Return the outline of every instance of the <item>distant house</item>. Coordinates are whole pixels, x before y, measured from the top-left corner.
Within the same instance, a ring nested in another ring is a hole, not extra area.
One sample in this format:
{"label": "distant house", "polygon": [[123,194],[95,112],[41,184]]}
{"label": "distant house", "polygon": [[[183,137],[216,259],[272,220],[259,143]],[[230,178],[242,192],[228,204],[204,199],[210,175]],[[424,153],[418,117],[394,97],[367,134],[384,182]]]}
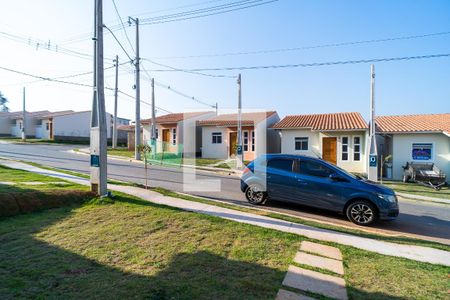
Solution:
{"label": "distant house", "polygon": [[[30,112],[25,112],[25,133],[27,137],[35,137],[36,133],[36,127],[39,125],[41,116],[50,113],[49,111],[45,110],[44,111]],[[21,137],[22,133],[22,129],[24,125],[23,114],[22,112],[17,112],[12,116],[11,132],[11,136],[16,137]]]}
{"label": "distant house", "polygon": [[[156,151],[157,153],[164,152],[177,153],[175,154],[183,153],[187,155],[193,156],[200,152],[201,140],[201,131],[196,122],[201,119],[208,118],[215,115],[215,112],[201,112],[173,113],[155,117],[157,146]],[[143,128],[143,142],[148,143],[151,139],[151,119],[146,119],[141,121]]]}
{"label": "distant house", "polygon": [[[242,140],[244,160],[252,160],[256,157],[263,154],[279,152],[279,135],[268,128],[280,120],[276,111],[260,112],[242,113]],[[235,157],[237,141],[238,114],[223,114],[207,119],[200,120],[198,123],[202,128],[202,157],[224,159]]]}
{"label": "distant house", "polygon": [[[91,111],[83,111],[79,112],[71,111],[60,111],[51,113],[41,114],[37,119],[39,120],[38,124],[35,128],[35,134],[37,138],[56,140],[90,140],[90,131]],[[111,139],[112,118],[111,114],[107,113],[106,114],[107,134],[107,138]]]}
{"label": "distant house", "polygon": [[[11,128],[13,124],[13,116],[15,116],[20,112],[0,112],[0,136],[11,136]],[[14,123],[15,125],[15,121],[14,119]]]}
{"label": "distant house", "polygon": [[[405,115],[395,116],[380,116],[376,118],[376,127],[378,150],[379,154],[385,157],[392,154],[392,178],[400,181],[403,177],[403,167],[408,162],[422,162],[433,163],[447,175],[447,181],[450,177],[450,113],[442,114]],[[383,173],[388,174],[387,169]]]}
{"label": "distant house", "polygon": [[368,125],[360,113],[352,112],[348,113],[335,113],[323,114],[295,115],[287,116],[271,128],[281,131],[281,153],[294,154],[307,155],[321,158],[351,172],[363,173],[367,173],[366,146],[366,142],[368,139]]}

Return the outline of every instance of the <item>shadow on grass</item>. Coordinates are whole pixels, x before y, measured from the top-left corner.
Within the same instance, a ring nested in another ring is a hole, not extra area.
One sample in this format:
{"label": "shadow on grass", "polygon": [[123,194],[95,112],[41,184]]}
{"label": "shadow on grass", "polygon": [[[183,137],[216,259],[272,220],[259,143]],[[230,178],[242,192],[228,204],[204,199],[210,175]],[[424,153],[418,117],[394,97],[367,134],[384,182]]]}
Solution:
{"label": "shadow on grass", "polygon": [[94,196],[91,192],[79,190],[53,189],[51,190],[43,190],[43,191],[30,188],[19,187],[12,185],[0,185],[0,219],[28,213],[66,206],[79,205],[94,197]]}
{"label": "shadow on grass", "polygon": [[[39,233],[71,216],[73,208],[78,206],[72,206],[8,218],[0,222],[0,294],[2,299],[35,298],[128,299],[132,298],[141,299],[274,299],[286,272],[247,261],[234,260],[208,251],[196,249],[189,253],[177,252],[167,261],[158,259],[159,253],[153,249],[147,249],[148,255],[155,258],[145,264],[133,261],[133,257],[129,257],[122,261],[115,261],[113,255],[102,262],[90,258],[88,253],[95,253],[102,250],[102,245],[90,245],[83,235],[79,237],[79,243],[84,243],[84,247],[76,248],[76,253],[69,246],[62,248],[39,239]],[[368,293],[355,289],[350,289],[351,299],[402,299],[379,293]],[[180,209],[169,208],[134,198],[117,195],[115,201],[131,205],[142,205],[152,207],[162,207],[176,211]]]}

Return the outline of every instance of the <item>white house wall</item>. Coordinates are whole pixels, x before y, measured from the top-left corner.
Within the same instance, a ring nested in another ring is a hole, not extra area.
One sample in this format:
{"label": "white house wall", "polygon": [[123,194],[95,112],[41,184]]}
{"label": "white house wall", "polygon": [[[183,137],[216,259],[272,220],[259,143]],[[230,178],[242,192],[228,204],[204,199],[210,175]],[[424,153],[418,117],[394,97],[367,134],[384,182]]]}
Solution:
{"label": "white house wall", "polygon": [[[86,138],[90,138],[90,133],[91,111],[86,111],[88,112],[83,112],[63,115],[54,117],[53,120],[53,131],[54,137],[65,137]],[[106,115],[107,133],[107,137],[110,138],[111,136],[111,116],[108,112]]]}
{"label": "white house wall", "polygon": [[433,145],[432,154],[432,160],[428,161],[416,161],[419,162],[432,162],[447,175],[447,181],[449,181],[450,175],[450,138],[443,134],[433,134],[426,133],[422,134],[397,134],[393,135],[392,147],[393,165],[393,178],[400,181],[403,177],[403,167],[408,162],[414,162],[412,158],[412,143],[430,143]]}
{"label": "white house wall", "polygon": [[[228,147],[229,143],[229,131],[227,128],[223,127],[207,126],[203,126],[202,133],[202,158],[206,158],[227,159],[229,151]],[[212,132],[222,132],[222,144],[212,144]]]}
{"label": "white house wall", "polygon": [[3,114],[0,114],[0,136],[6,136],[11,135],[12,120],[11,119],[9,115],[10,114],[4,113],[6,114],[1,113]]}
{"label": "white house wall", "polygon": [[[312,131],[308,129],[285,129],[281,131],[281,152],[287,154],[292,154],[305,155],[317,158],[322,158],[322,137],[337,137],[337,154],[337,165],[350,172],[366,173],[366,163],[367,158],[366,155],[366,147],[367,133],[364,131],[350,132],[322,132]],[[360,136],[361,138],[361,156],[359,161],[353,161],[353,137]],[[308,137],[308,150],[295,150],[295,137]],[[348,154],[349,158],[346,162],[342,160],[342,137],[349,137],[349,147]]]}

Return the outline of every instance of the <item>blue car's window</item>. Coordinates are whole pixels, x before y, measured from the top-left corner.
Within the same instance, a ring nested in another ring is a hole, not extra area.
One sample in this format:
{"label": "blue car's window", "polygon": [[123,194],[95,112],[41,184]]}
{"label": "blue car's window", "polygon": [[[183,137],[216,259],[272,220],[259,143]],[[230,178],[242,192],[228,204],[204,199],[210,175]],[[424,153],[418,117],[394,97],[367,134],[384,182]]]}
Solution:
{"label": "blue car's window", "polygon": [[267,167],[282,170],[292,172],[293,164],[293,160],[291,159],[282,159],[276,158],[278,159],[272,159],[268,161],[267,166]]}
{"label": "blue car's window", "polygon": [[318,177],[329,177],[329,175],[333,173],[333,171],[325,166],[322,165],[322,164],[311,161],[306,160],[302,160],[301,162],[300,160],[300,173],[303,174]]}

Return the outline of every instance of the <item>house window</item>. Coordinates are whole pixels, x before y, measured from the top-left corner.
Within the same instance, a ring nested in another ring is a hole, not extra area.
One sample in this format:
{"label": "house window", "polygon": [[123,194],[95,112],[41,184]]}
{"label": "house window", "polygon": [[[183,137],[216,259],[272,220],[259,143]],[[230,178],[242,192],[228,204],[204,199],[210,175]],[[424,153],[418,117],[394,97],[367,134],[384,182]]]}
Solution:
{"label": "house window", "polygon": [[251,138],[252,142],[251,147],[251,151],[255,151],[255,131],[251,131]]}
{"label": "house window", "polygon": [[22,122],[19,122],[19,129],[22,129]]}
{"label": "house window", "polygon": [[308,150],[308,142],[309,138],[307,137],[295,137],[295,150]]}
{"label": "house window", "polygon": [[49,128],[49,123],[47,121],[46,125],[46,129],[48,132]]}
{"label": "house window", "polygon": [[348,155],[349,142],[349,138],[347,137],[342,137],[342,161],[348,161],[349,156]]}
{"label": "house window", "polygon": [[432,159],[432,146],[434,146],[430,143],[413,143],[412,148],[412,159],[415,160],[427,161]]}
{"label": "house window", "polygon": [[243,131],[243,149],[244,151],[248,151],[249,137],[249,132],[247,131]]}
{"label": "house window", "polygon": [[176,145],[177,132],[175,127],[174,129],[173,127],[172,132],[172,144],[175,145]]}
{"label": "house window", "polygon": [[360,161],[361,157],[361,137],[354,137],[353,140],[353,160],[356,161]]}
{"label": "house window", "polygon": [[212,143],[215,144],[221,144],[222,142],[222,133],[220,132],[213,132],[212,135]]}

